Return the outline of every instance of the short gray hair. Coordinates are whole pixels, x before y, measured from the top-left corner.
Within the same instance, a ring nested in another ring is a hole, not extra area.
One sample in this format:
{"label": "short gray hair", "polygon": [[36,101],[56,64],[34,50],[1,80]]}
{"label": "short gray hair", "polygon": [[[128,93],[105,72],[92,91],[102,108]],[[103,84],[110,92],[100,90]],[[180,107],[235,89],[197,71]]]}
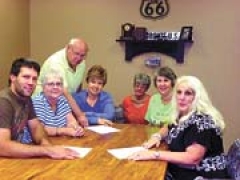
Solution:
{"label": "short gray hair", "polygon": [[146,88],[146,90],[148,90],[151,84],[151,80],[150,76],[144,73],[139,73],[135,75],[134,78],[134,85],[136,85],[138,83],[148,86]]}
{"label": "short gray hair", "polygon": [[55,69],[51,69],[46,72],[44,74],[40,80],[42,85],[46,84],[46,83],[50,77],[55,77],[60,79],[61,83],[65,83],[63,81],[63,77],[60,72]]}

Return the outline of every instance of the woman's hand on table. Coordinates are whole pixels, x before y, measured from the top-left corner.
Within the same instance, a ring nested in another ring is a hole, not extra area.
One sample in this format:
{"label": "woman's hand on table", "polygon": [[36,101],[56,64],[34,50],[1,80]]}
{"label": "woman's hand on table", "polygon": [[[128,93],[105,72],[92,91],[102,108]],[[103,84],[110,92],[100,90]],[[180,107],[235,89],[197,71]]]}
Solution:
{"label": "woman's hand on table", "polygon": [[113,122],[109,120],[101,118],[98,119],[98,123],[99,125],[103,125],[112,126],[113,124]]}
{"label": "woman's hand on table", "polygon": [[150,139],[146,142],[143,143],[143,147],[149,149],[155,146],[155,147],[159,147],[161,143],[161,139],[159,135],[158,137],[157,134],[153,134]]}
{"label": "woman's hand on table", "polygon": [[160,153],[159,152],[148,150],[141,150],[143,151],[136,152],[129,156],[128,159],[129,160],[137,160],[135,161],[142,160],[149,160],[158,159],[156,155],[156,153]]}
{"label": "woman's hand on table", "polygon": [[66,128],[66,135],[68,135],[74,137],[79,137],[83,136],[85,132],[83,128],[81,126],[75,125],[76,126],[71,125],[71,126]]}

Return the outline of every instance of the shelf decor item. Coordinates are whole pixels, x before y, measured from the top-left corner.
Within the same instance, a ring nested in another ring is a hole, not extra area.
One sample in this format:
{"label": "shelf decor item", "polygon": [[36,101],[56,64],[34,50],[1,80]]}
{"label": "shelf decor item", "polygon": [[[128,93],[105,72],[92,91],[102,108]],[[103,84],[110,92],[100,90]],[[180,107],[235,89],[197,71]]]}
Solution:
{"label": "shelf decor item", "polygon": [[135,39],[141,41],[141,40],[145,40],[147,36],[147,28],[143,27],[136,27],[134,31],[133,30],[133,35]]}
{"label": "shelf decor item", "polygon": [[180,36],[180,40],[187,41],[192,41],[192,35],[193,27],[191,26],[183,26],[181,29]]}
{"label": "shelf decor item", "polygon": [[160,57],[156,57],[152,56],[154,57],[148,57],[147,60],[146,58],[144,63],[145,65],[146,66],[150,68],[155,68],[161,66],[161,61]]}
{"label": "shelf decor item", "polygon": [[135,25],[130,23],[125,23],[121,25],[121,37],[119,37],[123,40],[132,40],[133,38],[133,33],[135,29]]}

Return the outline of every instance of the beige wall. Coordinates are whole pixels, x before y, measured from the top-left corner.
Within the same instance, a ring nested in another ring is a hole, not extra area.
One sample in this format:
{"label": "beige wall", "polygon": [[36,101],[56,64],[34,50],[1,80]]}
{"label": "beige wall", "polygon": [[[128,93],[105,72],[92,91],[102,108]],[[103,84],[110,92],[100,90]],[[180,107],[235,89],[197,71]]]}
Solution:
{"label": "beige wall", "polygon": [[[142,60],[151,55],[150,53],[135,57],[132,62],[128,63],[124,61],[124,46],[115,41],[120,35],[120,28],[121,24],[128,22],[147,27],[149,31],[171,31],[180,30],[181,26],[188,25],[193,25],[194,29],[194,42],[190,47],[186,49],[185,62],[183,65],[176,64],[174,59],[163,54],[153,54],[162,57],[162,64],[174,68],[178,75],[189,74],[198,76],[206,86],[213,101],[214,105],[218,107],[225,117],[227,126],[224,137],[226,149],[232,141],[239,136],[237,129],[240,126],[238,108],[240,105],[239,96],[236,90],[240,88],[237,78],[240,74],[238,68],[240,64],[239,59],[240,55],[240,51],[238,50],[240,38],[238,31],[240,11],[238,9],[240,2],[236,0],[229,1],[210,0],[212,1],[204,0],[198,2],[190,0],[169,0],[170,6],[170,12],[168,16],[161,20],[148,20],[141,17],[139,12],[140,0],[106,0],[96,1],[90,0],[86,1],[72,0],[30,0],[30,16],[28,15],[28,7],[27,0],[0,0],[1,23],[3,28],[0,32],[1,42],[1,62],[5,63],[1,70],[1,87],[7,80],[6,72],[8,73],[10,62],[15,56],[27,56],[31,46],[31,56],[42,63],[47,56],[64,46],[64,45],[71,37],[80,36],[87,40],[90,47],[90,51],[87,59],[88,67],[94,64],[101,64],[108,69],[109,79],[106,90],[111,92],[115,99],[116,103],[120,103],[123,97],[131,92],[132,76],[137,72],[142,71],[152,74],[153,70],[145,67]],[[30,18],[30,34],[28,27],[28,18]],[[154,92],[153,86],[149,92]],[[31,44],[29,45],[29,36]]]}
{"label": "beige wall", "polygon": [[28,56],[30,53],[29,24],[29,0],[0,0],[0,24],[1,28],[0,33],[0,41],[1,39],[0,48],[0,58],[1,64],[0,69],[0,88],[6,87],[10,66],[12,61],[17,57],[24,56]]}

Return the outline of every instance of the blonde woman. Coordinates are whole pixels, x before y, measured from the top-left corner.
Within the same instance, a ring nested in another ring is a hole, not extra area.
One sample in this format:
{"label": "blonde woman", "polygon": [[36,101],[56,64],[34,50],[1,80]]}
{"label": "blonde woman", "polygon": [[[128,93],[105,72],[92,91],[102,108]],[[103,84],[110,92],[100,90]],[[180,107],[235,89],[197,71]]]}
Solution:
{"label": "blonde woman", "polygon": [[224,153],[222,137],[225,126],[223,118],[219,111],[213,106],[203,85],[199,79],[193,76],[182,76],[177,80],[175,88],[173,92],[172,104],[173,106],[173,116],[175,123],[164,133],[158,134],[159,142],[163,139],[165,139],[169,147],[169,151],[157,151],[147,150],[135,153],[129,157],[129,159],[136,160],[163,160],[169,162],[168,169],[168,174],[167,178],[178,180],[192,180],[200,176],[210,178],[223,178],[227,177],[226,164],[226,158]]}

